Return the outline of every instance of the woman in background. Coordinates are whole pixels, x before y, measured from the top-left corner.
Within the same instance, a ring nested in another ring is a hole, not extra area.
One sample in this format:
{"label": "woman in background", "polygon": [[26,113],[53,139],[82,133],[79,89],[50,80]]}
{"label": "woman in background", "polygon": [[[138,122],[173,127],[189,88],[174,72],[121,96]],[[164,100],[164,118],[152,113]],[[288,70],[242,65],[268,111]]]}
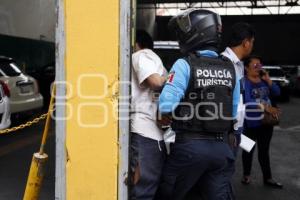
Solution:
{"label": "woman in background", "polygon": [[[279,109],[273,106],[272,108],[271,97],[280,95],[280,88],[274,83],[272,81],[266,71],[262,70],[262,66],[261,61],[259,57],[252,56],[245,60],[244,64],[246,69],[245,88],[246,119],[245,120],[245,135],[253,140],[257,142],[258,152],[258,158],[262,171],[264,184],[276,188],[282,188],[283,186],[272,178],[270,163],[269,151],[270,143],[273,133],[273,125],[267,125],[262,123],[262,117],[265,112],[269,113],[275,117],[278,117],[279,113]],[[251,170],[254,148],[249,152],[243,151],[242,156],[244,175],[241,183],[248,184],[251,182],[250,173],[251,175]]]}

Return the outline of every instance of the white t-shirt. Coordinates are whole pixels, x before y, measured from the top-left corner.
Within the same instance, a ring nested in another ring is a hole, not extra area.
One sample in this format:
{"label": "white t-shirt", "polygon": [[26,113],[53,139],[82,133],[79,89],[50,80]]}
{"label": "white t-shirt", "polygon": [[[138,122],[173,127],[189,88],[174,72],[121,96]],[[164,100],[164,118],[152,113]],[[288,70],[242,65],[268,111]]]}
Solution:
{"label": "white t-shirt", "polygon": [[132,67],[133,65],[132,73],[131,92],[132,96],[131,107],[131,132],[134,132],[148,138],[161,141],[163,138],[163,131],[158,127],[156,122],[157,106],[157,102],[158,98],[154,91],[147,87],[143,83],[149,76],[156,73],[162,76],[165,76],[167,72],[163,65],[161,60],[152,50],[148,49],[144,49],[136,52],[132,55]]}

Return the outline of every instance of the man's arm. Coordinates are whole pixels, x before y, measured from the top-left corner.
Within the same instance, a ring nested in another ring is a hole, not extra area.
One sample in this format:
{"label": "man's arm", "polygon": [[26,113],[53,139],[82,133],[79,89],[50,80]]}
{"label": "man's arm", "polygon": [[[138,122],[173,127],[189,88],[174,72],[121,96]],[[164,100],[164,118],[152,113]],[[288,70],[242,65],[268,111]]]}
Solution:
{"label": "man's arm", "polygon": [[160,90],[164,84],[165,80],[165,77],[159,74],[159,67],[156,62],[144,53],[139,53],[141,54],[134,54],[133,57],[133,68],[138,79],[139,85],[142,87],[148,87],[153,90]]}
{"label": "man's arm", "polygon": [[234,89],[233,94],[233,109],[232,114],[233,118],[237,119],[235,118],[237,118],[238,106],[240,102],[240,90],[241,92],[240,87],[241,87],[240,84],[240,78],[237,74],[236,76],[236,80]]}
{"label": "man's arm", "polygon": [[238,107],[240,103],[240,96],[241,91],[240,86],[241,88],[240,82],[241,84],[240,78],[237,74],[236,76],[236,80],[234,89],[233,94],[233,107],[232,114],[233,118],[232,125],[232,129],[229,133],[229,144],[232,148],[238,146],[236,138],[234,134],[239,134],[238,129],[239,128],[234,125],[239,123],[237,121],[242,119],[239,119],[238,111]]}
{"label": "man's arm", "polygon": [[145,80],[142,84],[144,84],[145,83],[150,89],[155,90],[160,90],[164,84],[166,80],[167,79],[163,76],[158,75],[160,74],[155,73],[151,75],[147,78]]}

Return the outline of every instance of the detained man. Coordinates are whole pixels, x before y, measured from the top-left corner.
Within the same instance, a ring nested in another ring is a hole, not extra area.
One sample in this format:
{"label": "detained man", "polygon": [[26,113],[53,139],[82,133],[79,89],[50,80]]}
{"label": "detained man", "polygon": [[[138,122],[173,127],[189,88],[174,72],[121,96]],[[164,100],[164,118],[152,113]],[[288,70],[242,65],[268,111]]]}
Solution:
{"label": "detained man", "polygon": [[156,122],[157,110],[157,91],[160,91],[165,82],[165,76],[167,72],[160,58],[152,51],[153,47],[153,42],[151,36],[145,31],[137,29],[135,51],[132,56],[132,75],[131,92],[132,96],[131,109],[131,133],[130,156],[130,200],[150,200],[154,199],[160,180],[163,165],[165,158],[165,146],[163,140],[163,131],[158,127]]}

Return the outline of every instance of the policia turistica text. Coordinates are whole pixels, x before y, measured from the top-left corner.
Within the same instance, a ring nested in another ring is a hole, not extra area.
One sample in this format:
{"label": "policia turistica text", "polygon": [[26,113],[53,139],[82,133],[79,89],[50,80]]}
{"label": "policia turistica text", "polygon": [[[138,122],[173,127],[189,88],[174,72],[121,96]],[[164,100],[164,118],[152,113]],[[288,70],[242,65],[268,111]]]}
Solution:
{"label": "policia turistica text", "polygon": [[[232,162],[234,158],[231,150],[228,144],[224,140],[228,133],[233,132],[233,122],[237,112],[237,108],[240,96],[240,91],[239,78],[236,76],[234,67],[231,61],[223,57],[218,54],[221,37],[222,26],[220,16],[213,12],[205,10],[193,9],[189,9],[171,19],[169,23],[169,28],[176,33],[179,43],[181,51],[187,56],[177,60],[170,70],[169,78],[163,89],[159,99],[159,112],[163,118],[171,119],[171,127],[175,131],[176,135],[175,143],[171,146],[171,152],[164,167],[159,193],[160,199],[165,200],[182,200],[191,189],[197,187],[197,190],[201,192],[201,199],[216,200],[228,199],[227,190],[227,181],[224,171],[228,162]],[[164,119],[161,121],[169,121]]]}

